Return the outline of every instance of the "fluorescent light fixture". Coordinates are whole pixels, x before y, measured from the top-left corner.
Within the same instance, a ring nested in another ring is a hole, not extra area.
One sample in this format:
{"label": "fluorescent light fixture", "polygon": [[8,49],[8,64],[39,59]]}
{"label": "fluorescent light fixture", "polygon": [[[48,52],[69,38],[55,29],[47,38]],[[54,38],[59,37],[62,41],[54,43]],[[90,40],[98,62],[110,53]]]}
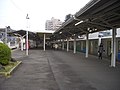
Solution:
{"label": "fluorescent light fixture", "polygon": [[90,32],[92,32],[91,28],[89,31]]}
{"label": "fluorescent light fixture", "polygon": [[94,30],[97,31],[97,29]]}
{"label": "fluorescent light fixture", "polygon": [[75,36],[75,34],[71,35],[74,36]]}
{"label": "fluorescent light fixture", "polygon": [[62,32],[59,32],[59,34],[62,34]]}
{"label": "fluorescent light fixture", "polygon": [[81,36],[78,36],[78,38],[81,38]]}
{"label": "fluorescent light fixture", "polygon": [[84,20],[82,20],[78,22],[74,25],[76,26],[84,22],[82,21]]}
{"label": "fluorescent light fixture", "polygon": [[88,32],[90,29],[91,28],[88,28]]}
{"label": "fluorescent light fixture", "polygon": [[84,38],[83,34],[82,36],[78,36],[78,39],[84,39]]}

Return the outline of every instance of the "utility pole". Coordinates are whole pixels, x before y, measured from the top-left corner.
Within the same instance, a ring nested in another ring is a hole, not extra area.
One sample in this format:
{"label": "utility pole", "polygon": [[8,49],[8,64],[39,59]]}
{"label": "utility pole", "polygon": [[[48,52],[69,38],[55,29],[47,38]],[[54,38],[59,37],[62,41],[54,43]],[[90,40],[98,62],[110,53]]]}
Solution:
{"label": "utility pole", "polygon": [[27,26],[26,37],[26,54],[28,57],[28,27],[29,29],[28,20],[30,19],[28,15],[28,13],[26,17],[27,22]]}

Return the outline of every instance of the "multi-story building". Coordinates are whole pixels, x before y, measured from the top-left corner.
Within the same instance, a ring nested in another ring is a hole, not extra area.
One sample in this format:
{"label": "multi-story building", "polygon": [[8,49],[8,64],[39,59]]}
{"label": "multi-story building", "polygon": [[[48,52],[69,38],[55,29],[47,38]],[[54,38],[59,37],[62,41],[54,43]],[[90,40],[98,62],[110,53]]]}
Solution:
{"label": "multi-story building", "polygon": [[12,30],[9,25],[8,27],[4,28],[0,28],[0,42],[2,42],[8,45],[9,46],[11,46],[15,45],[16,41],[17,38],[15,36],[11,36],[7,33],[14,32],[16,30]]}
{"label": "multi-story building", "polygon": [[61,21],[59,20],[61,19],[56,19],[53,17],[52,16],[51,20],[46,20],[45,26],[45,30],[50,30],[55,31],[56,30],[61,26],[63,22]]}

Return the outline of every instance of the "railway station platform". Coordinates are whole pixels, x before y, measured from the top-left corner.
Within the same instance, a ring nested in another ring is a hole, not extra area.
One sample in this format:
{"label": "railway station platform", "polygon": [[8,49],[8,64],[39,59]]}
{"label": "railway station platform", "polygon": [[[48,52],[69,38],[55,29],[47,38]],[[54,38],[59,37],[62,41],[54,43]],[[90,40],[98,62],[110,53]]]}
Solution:
{"label": "railway station platform", "polygon": [[118,63],[117,62],[116,67],[110,67],[110,61],[105,59],[99,60],[98,57],[91,55],[89,55],[89,58],[85,58],[85,57],[84,53],[80,53],[73,54],[73,52],[69,52],[56,50],[45,50],[47,51],[39,50],[29,50],[29,54],[30,55],[26,56],[24,51],[17,50],[12,52],[12,57],[22,61],[22,64],[15,70],[11,76],[12,77],[6,78],[0,75],[0,90],[18,90],[16,89],[23,90],[120,90],[120,64]]}

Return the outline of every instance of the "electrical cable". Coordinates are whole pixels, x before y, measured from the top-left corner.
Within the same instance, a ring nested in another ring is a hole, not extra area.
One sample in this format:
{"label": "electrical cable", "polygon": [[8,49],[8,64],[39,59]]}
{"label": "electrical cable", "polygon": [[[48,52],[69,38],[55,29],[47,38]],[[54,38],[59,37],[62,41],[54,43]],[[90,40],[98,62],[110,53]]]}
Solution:
{"label": "electrical cable", "polygon": [[13,0],[10,0],[10,1],[14,6],[15,8],[19,10],[22,14],[26,14],[26,12],[19,7]]}

